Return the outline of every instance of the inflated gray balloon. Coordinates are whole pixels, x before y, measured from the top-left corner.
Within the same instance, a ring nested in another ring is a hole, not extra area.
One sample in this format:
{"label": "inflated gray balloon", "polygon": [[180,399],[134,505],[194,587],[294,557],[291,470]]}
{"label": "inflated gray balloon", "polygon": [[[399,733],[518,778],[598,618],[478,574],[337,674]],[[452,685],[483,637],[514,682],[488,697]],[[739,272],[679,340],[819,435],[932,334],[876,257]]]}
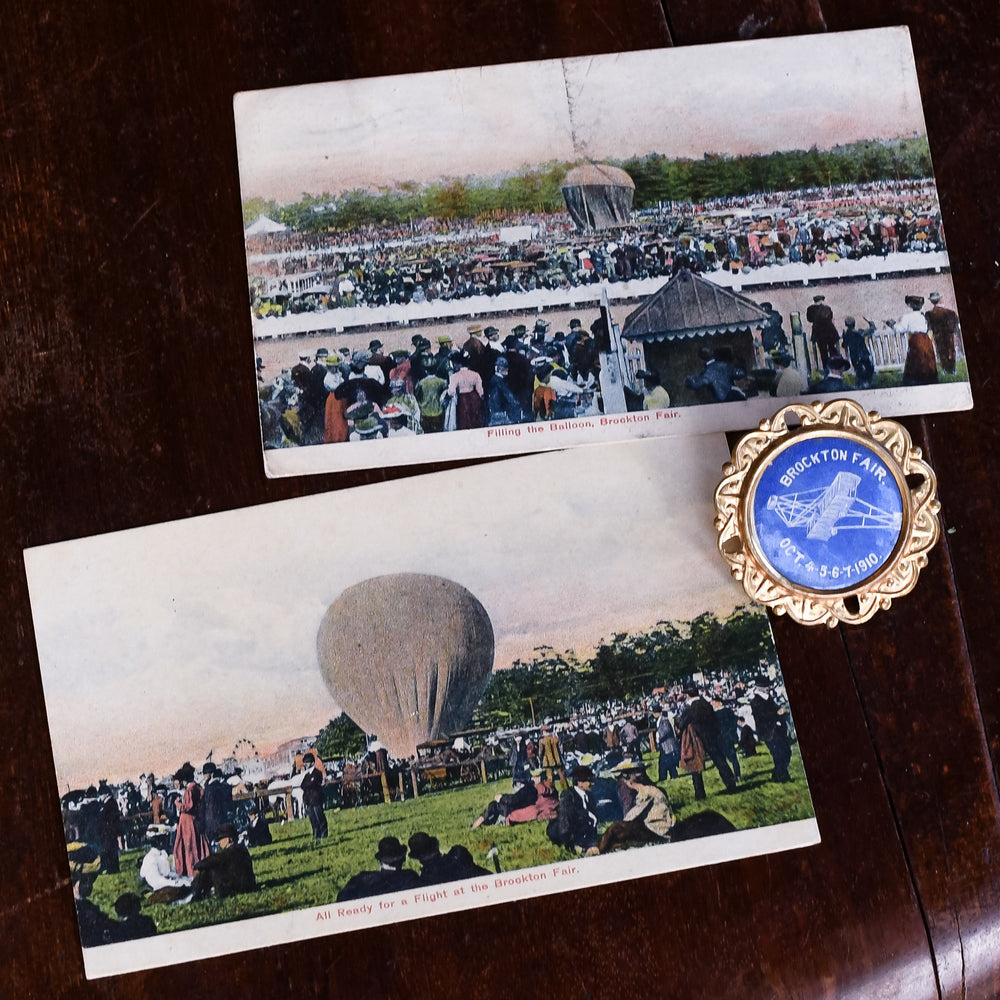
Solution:
{"label": "inflated gray balloon", "polygon": [[465,729],[489,681],[494,659],[494,630],[484,606],[466,588],[446,578],[420,574],[395,574],[371,578],[346,589],[327,610],[316,637],[320,669],[331,695],[352,720],[368,733],[375,733],[393,756],[401,759],[413,755],[417,744]]}

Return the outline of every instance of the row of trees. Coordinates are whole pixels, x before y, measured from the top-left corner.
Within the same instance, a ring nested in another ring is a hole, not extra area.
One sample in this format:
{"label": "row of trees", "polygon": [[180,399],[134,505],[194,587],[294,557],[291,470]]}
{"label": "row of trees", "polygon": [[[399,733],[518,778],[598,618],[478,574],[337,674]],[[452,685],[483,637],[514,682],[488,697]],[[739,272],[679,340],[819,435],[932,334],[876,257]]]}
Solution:
{"label": "row of trees", "polygon": [[[932,175],[929,147],[924,135],[892,140],[860,142],[823,151],[816,148],[742,156],[707,154],[700,160],[674,159],[655,153],[620,162],[636,184],[634,209],[653,207],[665,201],[700,202],[710,198],[888,180],[921,179]],[[354,189],[336,197],[329,194],[304,195],[299,201],[285,205],[258,198],[246,200],[243,207],[245,225],[264,214],[289,226],[293,231],[309,233],[350,230],[369,225],[406,225],[415,220],[488,219],[493,216],[529,213],[550,213],[564,208],[560,185],[572,163],[556,162],[498,179],[458,178],[422,185],[410,182],[379,190]]]}
{"label": "row of trees", "polygon": [[[708,611],[688,622],[659,621],[651,630],[635,633],[615,633],[609,641],[601,641],[593,655],[582,660],[573,652],[558,653],[550,646],[538,646],[531,661],[516,660],[510,669],[495,671],[475,713],[474,725],[488,728],[522,726],[545,717],[564,718],[587,702],[630,701],[645,697],[653,688],[671,685],[703,670],[756,669],[762,660],[773,660],[774,654],[767,616],[758,610],[740,607],[723,619]],[[344,713],[321,730],[315,743],[323,759],[356,757],[366,749],[365,733]]]}
{"label": "row of trees", "polygon": [[650,207],[664,201],[700,202],[710,198],[748,195],[757,193],[822,188],[887,180],[911,180],[931,177],[932,169],[929,147],[923,135],[883,142],[865,141],[821,151],[817,148],[741,156],[706,155],[700,160],[672,160],[658,154],[627,160],[622,165],[636,184],[635,208]]}
{"label": "row of trees", "polygon": [[427,219],[488,219],[492,216],[531,213],[550,213],[564,208],[560,185],[570,164],[552,163],[538,170],[532,170],[495,181],[451,178],[444,181],[421,185],[410,182],[391,188],[376,190],[354,189],[335,198],[330,195],[304,195],[299,201],[283,206],[258,198],[245,201],[243,208],[245,225],[264,214],[288,226],[295,232],[319,232],[351,230],[369,225],[408,225],[411,221]]}
{"label": "row of trees", "polygon": [[613,700],[628,702],[645,697],[653,688],[669,686],[701,671],[757,668],[762,660],[773,660],[774,654],[767,616],[759,611],[742,606],[723,619],[708,611],[687,622],[660,621],[650,630],[637,633],[615,633],[609,641],[602,641],[591,657],[581,660],[572,652],[559,654],[550,647],[538,647],[531,662],[516,661],[510,669],[495,672],[475,714],[477,726],[524,725],[545,717],[565,717],[588,702],[601,703]]}

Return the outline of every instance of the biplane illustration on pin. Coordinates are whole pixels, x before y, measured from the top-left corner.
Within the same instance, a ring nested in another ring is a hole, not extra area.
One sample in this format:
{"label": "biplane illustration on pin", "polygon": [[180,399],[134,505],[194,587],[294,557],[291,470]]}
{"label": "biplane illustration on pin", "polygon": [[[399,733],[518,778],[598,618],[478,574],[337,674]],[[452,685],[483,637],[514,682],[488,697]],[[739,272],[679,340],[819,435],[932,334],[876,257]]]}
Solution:
{"label": "biplane illustration on pin", "polygon": [[847,472],[839,472],[828,486],[806,491],[783,494],[772,494],[767,501],[767,509],[775,511],[784,523],[791,528],[807,527],[807,538],[825,541],[842,529],[883,528],[899,529],[901,522],[901,512],[883,510],[859,498],[856,491],[861,477]]}

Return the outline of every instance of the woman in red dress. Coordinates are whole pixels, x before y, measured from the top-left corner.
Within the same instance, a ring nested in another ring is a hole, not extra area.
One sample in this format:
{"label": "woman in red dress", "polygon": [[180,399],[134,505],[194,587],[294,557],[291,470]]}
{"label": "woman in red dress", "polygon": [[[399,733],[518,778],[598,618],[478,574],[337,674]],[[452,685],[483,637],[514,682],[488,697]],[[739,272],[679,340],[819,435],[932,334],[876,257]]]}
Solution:
{"label": "woman in red dress", "polygon": [[196,864],[210,853],[209,843],[201,828],[198,811],[202,795],[201,787],[194,781],[194,767],[188,762],[173,776],[178,788],[182,784],[186,784],[180,807],[173,855],[176,875],[194,877]]}
{"label": "woman in red dress", "polygon": [[482,378],[471,366],[471,359],[467,353],[456,353],[452,356],[459,367],[450,377],[447,392],[449,396],[457,396],[457,430],[477,428],[483,426],[482,403],[484,392]]}

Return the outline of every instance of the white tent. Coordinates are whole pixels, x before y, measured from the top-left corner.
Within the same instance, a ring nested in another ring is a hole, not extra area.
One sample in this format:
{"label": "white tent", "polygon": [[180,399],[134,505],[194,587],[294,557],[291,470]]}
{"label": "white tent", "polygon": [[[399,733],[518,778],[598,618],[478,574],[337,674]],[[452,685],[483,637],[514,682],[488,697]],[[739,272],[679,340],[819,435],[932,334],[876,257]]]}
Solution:
{"label": "white tent", "polygon": [[245,236],[267,235],[282,232],[288,232],[288,227],[271,219],[265,215],[261,215],[245,229]]}

